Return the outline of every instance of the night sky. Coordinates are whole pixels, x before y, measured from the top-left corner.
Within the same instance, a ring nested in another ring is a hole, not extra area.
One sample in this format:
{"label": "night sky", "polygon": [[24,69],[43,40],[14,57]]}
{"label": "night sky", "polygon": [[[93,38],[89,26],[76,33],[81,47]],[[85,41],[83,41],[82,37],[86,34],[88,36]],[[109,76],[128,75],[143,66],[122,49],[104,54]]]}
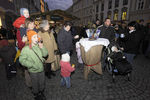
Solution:
{"label": "night sky", "polygon": [[71,1],[73,0],[45,0],[48,4],[50,10],[59,9],[65,10],[71,6],[73,2]]}

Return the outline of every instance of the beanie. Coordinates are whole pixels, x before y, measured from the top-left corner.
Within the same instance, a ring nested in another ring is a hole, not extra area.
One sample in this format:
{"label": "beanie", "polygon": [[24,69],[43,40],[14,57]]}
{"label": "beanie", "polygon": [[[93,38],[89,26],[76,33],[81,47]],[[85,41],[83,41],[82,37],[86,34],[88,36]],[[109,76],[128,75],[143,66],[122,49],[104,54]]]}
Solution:
{"label": "beanie", "polygon": [[29,11],[28,10],[27,8],[21,8],[20,11],[21,16],[24,16],[24,12],[23,14],[24,10],[25,10]]}
{"label": "beanie", "polygon": [[27,37],[29,41],[29,44],[33,43],[32,42],[31,38],[32,38],[33,35],[37,35],[37,33],[35,31],[31,30],[30,29],[27,33]]}
{"label": "beanie", "polygon": [[68,53],[64,53],[66,54],[62,54],[61,59],[62,61],[66,62],[70,62],[70,57]]}

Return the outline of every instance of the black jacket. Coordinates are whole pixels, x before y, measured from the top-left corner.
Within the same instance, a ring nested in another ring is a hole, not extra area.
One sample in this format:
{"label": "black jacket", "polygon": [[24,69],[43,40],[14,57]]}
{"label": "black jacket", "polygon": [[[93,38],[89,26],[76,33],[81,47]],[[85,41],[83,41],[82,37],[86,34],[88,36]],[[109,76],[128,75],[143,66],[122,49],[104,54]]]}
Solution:
{"label": "black jacket", "polygon": [[123,48],[124,46],[124,52],[133,54],[137,54],[138,53],[140,41],[139,38],[140,31],[135,31],[131,33],[128,33],[126,34],[124,39],[124,43]]}
{"label": "black jacket", "polygon": [[99,26],[98,30],[99,28],[101,32],[100,33],[99,38],[105,38],[109,40],[110,42],[110,44],[114,44],[115,40],[115,31],[113,27],[111,26],[107,27],[104,25],[100,25],[102,26]]}
{"label": "black jacket", "polygon": [[72,45],[72,40],[73,38],[71,34],[71,31],[69,31],[67,32],[63,27],[59,32],[57,38],[58,45],[59,49],[62,54],[68,52],[70,52],[72,49],[73,43]]}
{"label": "black jacket", "polygon": [[11,64],[13,63],[16,55],[16,51],[15,46],[5,46],[1,48],[0,49],[0,56],[4,61],[4,62],[6,65]]}

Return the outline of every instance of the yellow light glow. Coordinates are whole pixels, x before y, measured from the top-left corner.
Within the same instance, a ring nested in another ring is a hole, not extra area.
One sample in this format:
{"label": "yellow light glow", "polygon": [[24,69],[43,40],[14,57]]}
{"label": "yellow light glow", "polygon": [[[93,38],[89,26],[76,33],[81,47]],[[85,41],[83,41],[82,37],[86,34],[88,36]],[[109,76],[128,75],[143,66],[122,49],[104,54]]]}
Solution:
{"label": "yellow light glow", "polygon": [[114,19],[115,21],[118,20],[118,13],[116,11],[114,14]]}
{"label": "yellow light glow", "polygon": [[122,13],[122,20],[126,20],[127,12],[125,11],[123,12]]}

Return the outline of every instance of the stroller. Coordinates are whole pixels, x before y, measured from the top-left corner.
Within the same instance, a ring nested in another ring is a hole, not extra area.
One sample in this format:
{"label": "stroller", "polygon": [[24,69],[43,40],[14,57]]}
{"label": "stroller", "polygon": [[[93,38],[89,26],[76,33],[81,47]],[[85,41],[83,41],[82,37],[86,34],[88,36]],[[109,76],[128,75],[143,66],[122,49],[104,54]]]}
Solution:
{"label": "stroller", "polygon": [[128,81],[130,81],[130,75],[132,71],[132,65],[129,63],[121,50],[118,50],[118,48],[114,46],[110,49],[109,47],[105,49],[106,59],[105,58],[106,66],[104,67],[105,71],[106,69],[111,76],[112,74],[112,81],[115,82],[115,79],[116,75],[127,75]]}

